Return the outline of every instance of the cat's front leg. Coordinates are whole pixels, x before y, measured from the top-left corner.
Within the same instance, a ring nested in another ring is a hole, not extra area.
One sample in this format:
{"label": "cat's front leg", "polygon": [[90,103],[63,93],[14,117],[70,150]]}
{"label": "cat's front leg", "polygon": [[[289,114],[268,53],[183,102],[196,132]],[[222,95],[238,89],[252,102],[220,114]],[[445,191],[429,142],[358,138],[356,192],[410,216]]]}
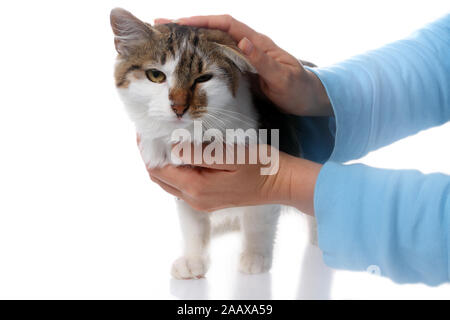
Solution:
{"label": "cat's front leg", "polygon": [[243,250],[241,254],[239,270],[244,273],[251,274],[263,273],[269,271],[272,265],[272,260],[273,248],[277,225],[281,207],[278,205],[262,205],[243,208],[243,212],[241,216],[241,223],[243,238]]}
{"label": "cat's front leg", "polygon": [[184,247],[183,256],[178,259],[173,263],[171,272],[173,277],[177,279],[191,279],[204,277],[209,267],[209,259],[208,250],[211,230],[209,214],[192,209],[187,203],[181,200],[177,199],[177,204],[180,222],[184,243]]}

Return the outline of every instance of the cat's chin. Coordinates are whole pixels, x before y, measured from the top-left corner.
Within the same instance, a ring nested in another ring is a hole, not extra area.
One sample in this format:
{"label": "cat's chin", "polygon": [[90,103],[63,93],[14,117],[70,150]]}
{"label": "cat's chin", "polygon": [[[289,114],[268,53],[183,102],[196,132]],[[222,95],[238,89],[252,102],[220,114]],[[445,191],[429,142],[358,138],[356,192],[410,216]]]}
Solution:
{"label": "cat's chin", "polygon": [[168,120],[167,123],[174,126],[178,127],[182,127],[184,128],[189,126],[193,124],[193,120],[189,119],[178,118],[175,118]]}

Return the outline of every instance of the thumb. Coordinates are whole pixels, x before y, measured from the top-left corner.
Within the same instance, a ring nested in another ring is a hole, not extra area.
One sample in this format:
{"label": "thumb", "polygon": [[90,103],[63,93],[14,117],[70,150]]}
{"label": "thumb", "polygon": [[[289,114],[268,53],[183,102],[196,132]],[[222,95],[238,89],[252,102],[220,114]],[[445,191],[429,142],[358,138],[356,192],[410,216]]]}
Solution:
{"label": "thumb", "polygon": [[238,46],[242,51],[261,77],[268,82],[270,82],[270,79],[273,79],[274,74],[281,71],[281,67],[279,63],[275,60],[269,56],[262,50],[253,44],[248,38],[244,37],[238,44]]}

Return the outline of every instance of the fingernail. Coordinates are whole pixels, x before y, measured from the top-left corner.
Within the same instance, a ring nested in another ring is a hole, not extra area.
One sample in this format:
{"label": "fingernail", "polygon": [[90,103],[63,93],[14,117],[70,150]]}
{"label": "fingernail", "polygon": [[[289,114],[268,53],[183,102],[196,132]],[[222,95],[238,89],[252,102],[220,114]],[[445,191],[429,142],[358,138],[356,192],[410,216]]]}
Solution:
{"label": "fingernail", "polygon": [[154,19],[154,23],[155,25],[162,24],[173,23],[177,23],[179,20],[180,19],[176,20],[164,18],[156,18],[158,19]]}
{"label": "fingernail", "polygon": [[170,19],[160,18],[156,18],[158,19],[154,19],[154,23],[155,25],[160,24],[161,24],[161,21],[166,21]]}
{"label": "fingernail", "polygon": [[244,38],[239,42],[238,46],[243,52],[245,55],[249,56],[252,52],[254,48],[253,44],[251,42],[248,38]]}

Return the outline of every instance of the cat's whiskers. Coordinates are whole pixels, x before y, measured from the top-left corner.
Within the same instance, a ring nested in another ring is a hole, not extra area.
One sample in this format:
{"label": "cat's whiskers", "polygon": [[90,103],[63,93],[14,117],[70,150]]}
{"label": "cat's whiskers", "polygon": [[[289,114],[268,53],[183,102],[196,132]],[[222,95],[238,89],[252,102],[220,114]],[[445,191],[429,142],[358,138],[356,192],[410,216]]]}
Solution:
{"label": "cat's whiskers", "polygon": [[254,118],[240,112],[230,110],[222,108],[212,107],[210,107],[207,109],[219,112],[231,114],[235,114],[236,115],[247,119],[251,121],[254,121]]}
{"label": "cat's whiskers", "polygon": [[[250,121],[253,122],[254,120],[255,119],[242,113],[230,110],[223,108],[219,108],[213,107],[208,109],[211,111],[217,113],[225,114],[236,119],[237,116],[238,118],[237,119],[241,120],[245,119]],[[242,118],[244,119],[241,119]]]}
{"label": "cat's whiskers", "polygon": [[[221,116],[223,120],[229,120],[232,125],[234,123],[230,119],[235,119],[238,123],[246,125],[250,127],[250,128],[254,128],[257,124],[256,120],[250,121],[243,119],[241,119],[231,114],[228,114],[225,112],[217,110],[211,110],[209,111],[211,114],[215,114],[217,116]],[[234,125],[232,129],[237,129]],[[231,118],[229,119],[228,119],[226,118]]]}
{"label": "cat's whiskers", "polygon": [[209,119],[203,118],[202,121],[202,126],[205,131],[209,129],[210,129],[211,125],[208,120]]}
{"label": "cat's whiskers", "polygon": [[224,126],[216,129],[226,129],[226,123],[221,119],[210,113],[208,113],[205,118],[208,117],[215,121],[218,121],[222,123],[223,125]]}
{"label": "cat's whiskers", "polygon": [[[218,129],[220,129],[224,132],[228,129],[236,129],[236,121],[232,121],[234,120],[228,118],[222,114],[216,113],[214,116],[213,112],[208,114],[210,115],[209,116],[214,118],[221,122],[223,125],[224,126],[220,126],[220,124]],[[218,117],[220,116],[221,118]]]}
{"label": "cat's whiskers", "polygon": [[[206,126],[205,127],[206,130],[211,129],[216,129],[220,131],[221,132],[225,132],[226,128],[221,126],[222,125],[217,125],[217,123],[215,123],[214,119],[205,119]],[[215,136],[216,139],[218,139],[219,137],[220,141],[218,142],[222,142],[224,141],[223,136]]]}

